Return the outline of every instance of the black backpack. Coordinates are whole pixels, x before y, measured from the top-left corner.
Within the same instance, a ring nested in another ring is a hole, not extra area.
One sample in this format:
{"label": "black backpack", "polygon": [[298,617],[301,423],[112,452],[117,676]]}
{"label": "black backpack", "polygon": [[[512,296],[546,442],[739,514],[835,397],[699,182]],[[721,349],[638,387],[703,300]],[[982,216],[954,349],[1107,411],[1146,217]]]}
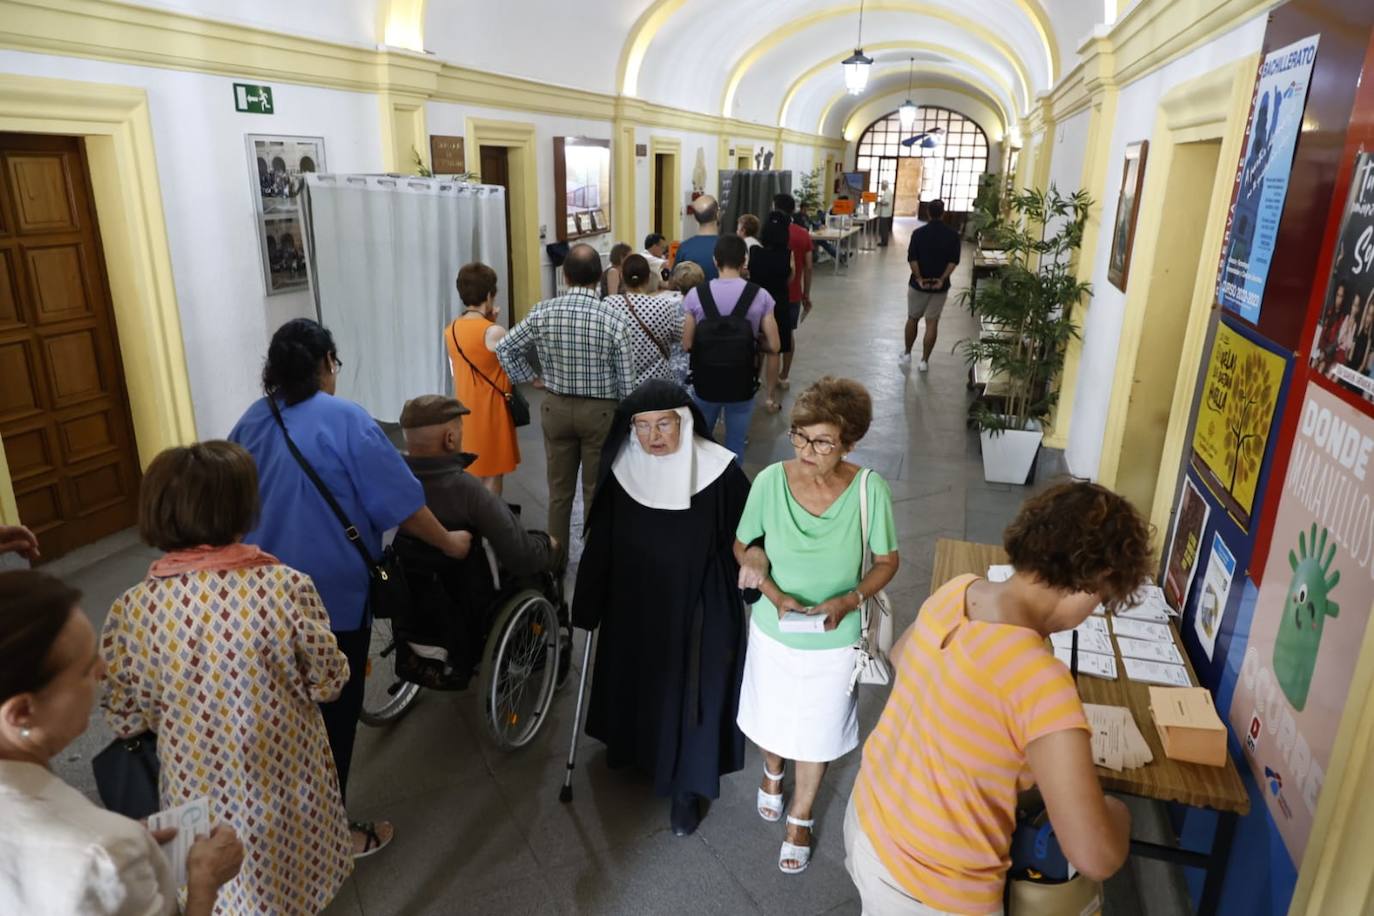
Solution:
{"label": "black backpack", "polygon": [[758,349],[756,334],[747,317],[747,312],[760,289],[758,285],[747,282],[736,305],[729,315],[721,316],[708,281],[695,288],[705,317],[695,328],[690,358],[691,381],[697,395],[705,401],[724,403],[752,400],[758,387],[757,362]]}

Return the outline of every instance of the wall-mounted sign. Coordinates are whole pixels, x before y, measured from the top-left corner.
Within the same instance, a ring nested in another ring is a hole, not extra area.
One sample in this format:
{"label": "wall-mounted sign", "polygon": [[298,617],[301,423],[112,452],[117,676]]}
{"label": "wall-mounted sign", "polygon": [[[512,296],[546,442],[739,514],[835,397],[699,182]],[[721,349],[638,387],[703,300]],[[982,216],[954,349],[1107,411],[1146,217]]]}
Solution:
{"label": "wall-mounted sign", "polygon": [[1168,602],[1182,614],[1194,577],[1211,507],[1186,473],[1175,514],[1163,589]]}
{"label": "wall-mounted sign", "polygon": [[325,171],[323,138],[248,135],[246,139],[255,205],[266,292],[269,296],[308,288],[310,284],[299,202],[303,174]]}
{"label": "wall-mounted sign", "polygon": [[436,175],[453,175],[466,173],[465,156],[465,142],[462,136],[430,135],[431,171]]}
{"label": "wall-mounted sign", "polygon": [[235,103],[235,110],[239,112],[261,114],[274,114],[274,109],[271,89],[269,86],[240,83],[233,83]]}
{"label": "wall-mounted sign", "polygon": [[1355,156],[1351,183],[1337,239],[1332,270],[1321,315],[1314,336],[1310,364],[1315,371],[1374,401],[1374,283],[1374,152],[1362,150]]}

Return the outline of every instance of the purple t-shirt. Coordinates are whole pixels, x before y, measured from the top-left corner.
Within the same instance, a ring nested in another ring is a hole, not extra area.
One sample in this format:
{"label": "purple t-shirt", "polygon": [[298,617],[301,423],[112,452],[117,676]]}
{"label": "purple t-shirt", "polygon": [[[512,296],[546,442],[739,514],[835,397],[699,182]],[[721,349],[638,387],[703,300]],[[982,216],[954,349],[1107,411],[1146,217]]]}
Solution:
{"label": "purple t-shirt", "polygon": [[[741,278],[717,279],[709,281],[712,295],[720,315],[725,316],[731,314],[735,308],[744,290],[747,281]],[[760,288],[751,303],[746,316],[756,335],[760,332],[761,321],[765,315],[772,312],[775,304],[773,298],[764,290]],[[700,323],[705,320],[705,314],[696,290],[692,289],[686,295],[683,301],[683,311],[693,316],[696,322]]]}

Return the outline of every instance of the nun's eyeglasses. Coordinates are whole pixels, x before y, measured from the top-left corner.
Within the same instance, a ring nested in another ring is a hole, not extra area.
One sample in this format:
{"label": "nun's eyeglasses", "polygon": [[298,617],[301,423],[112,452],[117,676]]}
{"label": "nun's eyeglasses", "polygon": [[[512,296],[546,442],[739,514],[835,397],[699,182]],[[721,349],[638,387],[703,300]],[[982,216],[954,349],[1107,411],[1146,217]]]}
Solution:
{"label": "nun's eyeglasses", "polygon": [[680,417],[662,418],[654,423],[642,420],[635,420],[632,425],[637,434],[648,436],[655,428],[660,434],[669,435],[680,427]]}
{"label": "nun's eyeglasses", "polygon": [[794,427],[789,432],[789,438],[793,447],[799,451],[803,450],[809,445],[817,456],[828,456],[836,449],[837,443],[829,439],[812,439]]}

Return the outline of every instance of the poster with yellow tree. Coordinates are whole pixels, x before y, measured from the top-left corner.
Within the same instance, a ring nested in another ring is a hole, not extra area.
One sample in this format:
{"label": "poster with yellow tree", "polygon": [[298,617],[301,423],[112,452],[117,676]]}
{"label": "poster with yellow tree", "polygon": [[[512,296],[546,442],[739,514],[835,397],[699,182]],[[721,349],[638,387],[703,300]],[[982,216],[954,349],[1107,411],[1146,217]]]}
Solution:
{"label": "poster with yellow tree", "polygon": [[1241,526],[1247,529],[1284,374],[1285,359],[1256,344],[1222,321],[1218,327],[1209,361],[1192,445],[1201,475]]}

